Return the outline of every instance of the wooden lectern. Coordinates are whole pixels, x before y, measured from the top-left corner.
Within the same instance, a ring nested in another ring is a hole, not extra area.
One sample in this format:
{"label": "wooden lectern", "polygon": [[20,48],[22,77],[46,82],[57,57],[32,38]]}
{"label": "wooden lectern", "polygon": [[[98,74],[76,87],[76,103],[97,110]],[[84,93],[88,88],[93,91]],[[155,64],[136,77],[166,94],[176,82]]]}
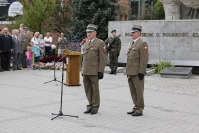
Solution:
{"label": "wooden lectern", "polygon": [[70,52],[70,50],[66,49],[64,49],[63,52],[64,55],[67,55],[67,63],[66,78],[66,84],[64,85],[71,86],[79,86],[80,84],[80,60],[81,54],[80,52],[76,52],[74,51]]}

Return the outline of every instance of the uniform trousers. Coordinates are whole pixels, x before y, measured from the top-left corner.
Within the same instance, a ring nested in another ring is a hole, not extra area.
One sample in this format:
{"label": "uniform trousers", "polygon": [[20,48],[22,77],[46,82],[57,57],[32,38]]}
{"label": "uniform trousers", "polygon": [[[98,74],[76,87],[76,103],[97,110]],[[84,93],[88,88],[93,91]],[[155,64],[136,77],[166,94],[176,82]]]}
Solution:
{"label": "uniform trousers", "polygon": [[88,99],[89,105],[87,105],[87,110],[92,109],[96,109],[97,111],[100,105],[100,101],[99,86],[99,80],[97,75],[83,75],[83,79],[85,91],[87,99]]}
{"label": "uniform trousers", "polygon": [[138,76],[139,75],[129,75],[128,78],[128,82],[130,89],[132,99],[134,104],[133,111],[136,111],[138,113],[143,113],[144,105],[144,96],[143,98],[144,90],[144,79],[140,80]]}
{"label": "uniform trousers", "polygon": [[118,67],[118,52],[116,51],[110,51],[109,54],[110,68],[111,69],[116,70]]}

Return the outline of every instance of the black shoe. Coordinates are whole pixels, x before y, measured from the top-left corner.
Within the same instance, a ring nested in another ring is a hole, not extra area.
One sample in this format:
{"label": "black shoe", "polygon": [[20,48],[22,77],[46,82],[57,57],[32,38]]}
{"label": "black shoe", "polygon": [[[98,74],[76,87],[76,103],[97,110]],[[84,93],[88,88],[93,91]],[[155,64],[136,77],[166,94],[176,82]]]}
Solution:
{"label": "black shoe", "polygon": [[126,113],[131,115],[136,112],[135,111],[135,110],[134,110],[130,112],[128,112]]}
{"label": "black shoe", "polygon": [[10,71],[10,69],[5,69],[5,71]]}
{"label": "black shoe", "polygon": [[3,70],[0,70],[0,72],[3,72]]}
{"label": "black shoe", "polygon": [[97,114],[98,111],[95,109],[91,109],[93,110],[89,113],[92,115]]}
{"label": "black shoe", "polygon": [[112,71],[108,74],[113,74],[113,70],[110,70]]}
{"label": "black shoe", "polygon": [[19,68],[18,68],[17,70],[23,70]]}
{"label": "black shoe", "polygon": [[144,114],[136,112],[131,115],[133,116],[142,116]]}
{"label": "black shoe", "polygon": [[115,71],[114,69],[113,74],[116,75],[116,70]]}
{"label": "black shoe", "polygon": [[85,110],[84,114],[88,114],[93,110],[91,109],[90,109],[86,111]]}

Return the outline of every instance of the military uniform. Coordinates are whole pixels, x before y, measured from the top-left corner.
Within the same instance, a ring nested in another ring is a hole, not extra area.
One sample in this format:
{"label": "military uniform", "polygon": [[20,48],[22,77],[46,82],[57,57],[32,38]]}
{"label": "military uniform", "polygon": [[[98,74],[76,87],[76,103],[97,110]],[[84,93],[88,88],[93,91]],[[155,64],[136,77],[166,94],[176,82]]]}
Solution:
{"label": "military uniform", "polygon": [[28,32],[24,33],[21,34],[22,38],[22,51],[23,49],[22,54],[22,65],[25,69],[26,65],[26,60],[25,53],[28,45],[30,45],[30,38],[28,34],[26,33]]}
{"label": "military uniform", "polygon": [[111,36],[105,40],[105,42],[108,48],[108,44],[112,44],[112,45],[112,47],[110,51],[108,52],[109,54],[109,58],[111,73],[109,74],[116,74],[116,71],[118,67],[118,57],[120,54],[121,46],[121,42],[120,38],[118,38],[114,41],[113,45],[112,43],[114,38],[117,36]]}
{"label": "military uniform", "polygon": [[144,104],[144,100],[143,96],[144,90],[144,75],[146,71],[149,56],[148,55],[148,46],[146,42],[143,42],[141,38],[139,38],[129,46],[128,52],[127,55],[126,74],[128,78],[128,82],[130,89],[131,95],[134,105],[133,110],[132,112],[128,112],[129,114],[132,113],[138,113],[136,114],[141,115],[143,114]]}
{"label": "military uniform", "polygon": [[105,43],[101,40],[97,38],[94,38],[94,40],[90,41],[88,38],[82,47],[82,58],[83,56],[82,69],[83,80],[86,96],[87,98],[89,103],[87,106],[88,113],[90,113],[91,110],[95,110],[97,112],[100,105],[99,83],[99,74],[103,74],[106,63],[106,58]]}

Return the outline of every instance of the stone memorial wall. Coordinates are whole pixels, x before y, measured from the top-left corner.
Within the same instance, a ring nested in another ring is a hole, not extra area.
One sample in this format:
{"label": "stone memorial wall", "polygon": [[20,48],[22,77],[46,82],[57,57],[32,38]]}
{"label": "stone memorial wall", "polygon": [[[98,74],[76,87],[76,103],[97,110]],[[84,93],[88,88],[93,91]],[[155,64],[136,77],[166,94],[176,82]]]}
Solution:
{"label": "stone memorial wall", "polygon": [[142,25],[142,39],[148,43],[149,47],[149,64],[153,64],[157,62],[159,60],[171,60],[174,65],[191,66],[199,66],[199,20],[173,20],[169,21],[163,20],[151,20],[145,21],[147,20],[143,20],[139,21],[110,21],[109,24],[109,37],[111,34],[110,32],[114,29],[116,29],[118,34],[122,33],[121,38],[120,36],[122,43],[122,47],[121,52],[119,58],[119,62],[124,63],[126,63],[127,55],[127,51],[129,43],[132,41],[130,32],[131,28],[134,24],[138,24]]}

